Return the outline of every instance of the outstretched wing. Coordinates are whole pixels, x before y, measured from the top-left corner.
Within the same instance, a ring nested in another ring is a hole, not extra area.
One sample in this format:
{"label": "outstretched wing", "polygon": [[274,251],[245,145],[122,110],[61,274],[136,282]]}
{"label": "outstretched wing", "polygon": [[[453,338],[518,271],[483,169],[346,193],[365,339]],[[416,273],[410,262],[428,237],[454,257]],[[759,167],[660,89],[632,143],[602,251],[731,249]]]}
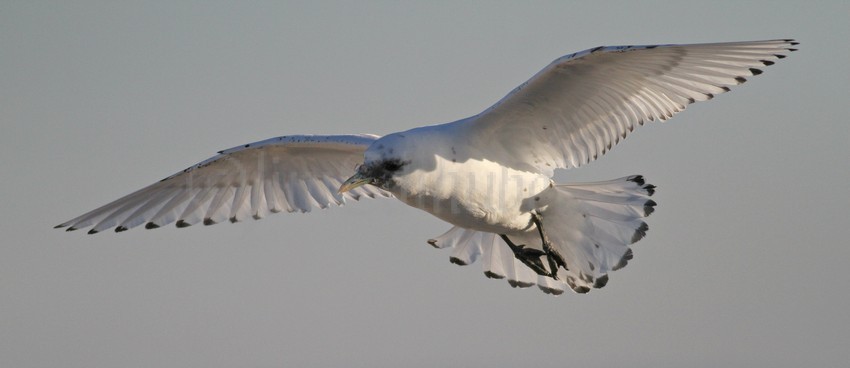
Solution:
{"label": "outstretched wing", "polygon": [[[766,41],[679,45],[598,47],[559,58],[491,107],[466,122],[472,144],[489,153],[490,158],[513,167],[532,168],[550,175],[555,168],[578,167],[604,154],[636,127],[648,121],[668,119],[691,103],[708,100],[721,93],[729,91],[729,87],[745,82],[747,77],[763,73],[761,69],[784,57],[798,43],[791,40],[770,40]],[[502,150],[493,150],[494,142],[501,143]]]}
{"label": "outstretched wing", "polygon": [[144,224],[147,229],[160,227],[176,221],[177,227],[186,227],[202,221],[206,226],[227,220],[237,222],[249,217],[260,219],[270,212],[307,212],[313,207],[326,208],[332,204],[341,205],[346,197],[357,200],[361,197],[390,196],[390,194],[373,186],[363,186],[342,194],[336,192],[342,182],[354,172],[355,166],[363,162],[363,152],[379,137],[372,135],[342,135],[332,136],[299,135],[279,137],[240,146],[222,151],[217,155],[138,191],[56,226],[70,231],[91,226],[90,235],[114,227],[117,233]]}

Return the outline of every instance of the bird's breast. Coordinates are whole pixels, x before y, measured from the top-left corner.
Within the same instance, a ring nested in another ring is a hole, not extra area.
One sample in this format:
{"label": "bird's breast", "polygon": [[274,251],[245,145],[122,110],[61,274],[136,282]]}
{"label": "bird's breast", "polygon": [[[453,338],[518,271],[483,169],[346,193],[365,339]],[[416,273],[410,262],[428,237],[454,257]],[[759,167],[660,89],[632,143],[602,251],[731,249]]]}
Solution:
{"label": "bird's breast", "polygon": [[541,174],[515,170],[492,161],[473,159],[461,161],[437,157],[434,162],[429,162],[428,168],[411,168],[401,175],[394,176],[391,190],[395,196],[410,206],[424,210],[445,221],[461,227],[483,231],[499,233],[507,233],[527,230],[530,226],[530,209],[522,205],[552,184],[551,179]]}

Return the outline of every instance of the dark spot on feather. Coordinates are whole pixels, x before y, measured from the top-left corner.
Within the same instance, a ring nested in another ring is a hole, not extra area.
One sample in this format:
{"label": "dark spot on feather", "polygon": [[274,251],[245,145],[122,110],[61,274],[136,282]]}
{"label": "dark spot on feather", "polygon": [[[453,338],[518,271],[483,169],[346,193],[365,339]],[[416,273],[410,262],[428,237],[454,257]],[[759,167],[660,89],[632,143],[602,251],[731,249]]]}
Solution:
{"label": "dark spot on feather", "polygon": [[235,223],[239,221],[236,216],[232,216],[234,217],[230,217],[229,220],[231,223]]}
{"label": "dark spot on feather", "polygon": [[640,226],[636,230],[631,240],[631,243],[635,243],[645,237],[648,226],[645,222],[642,222]]}
{"label": "dark spot on feather", "polygon": [[591,289],[585,286],[580,286],[582,287],[573,288],[573,289],[576,293],[583,294],[588,293],[590,290]]}
{"label": "dark spot on feather", "polygon": [[216,224],[217,223],[210,218],[208,217],[206,218],[204,218],[203,223],[205,226],[208,226]]}
{"label": "dark spot on feather", "polygon": [[588,265],[591,271],[594,271],[595,269],[595,267],[593,263],[592,262],[588,262]]}
{"label": "dark spot on feather", "polygon": [[147,222],[145,226],[145,229],[155,229],[160,227],[161,226],[157,224],[152,222]]}
{"label": "dark spot on feather", "polygon": [[759,75],[763,73],[763,71],[759,69],[754,68],[750,68],[749,70],[752,74],[753,75]]}
{"label": "dark spot on feather", "polygon": [[563,290],[559,289],[542,286],[539,286],[539,287],[544,293],[548,294],[555,295],[555,296],[563,294]]}
{"label": "dark spot on feather", "polygon": [[644,179],[642,175],[634,175],[636,176],[632,176],[627,179],[629,181],[635,182],[637,185],[642,186],[646,183],[645,182]]}
{"label": "dark spot on feather", "polygon": [[725,92],[729,92],[730,90],[730,88],[725,86],[721,87],[721,89]]}
{"label": "dark spot on feather", "polygon": [[643,189],[647,191],[648,195],[650,196],[654,195],[656,186],[651,184],[650,184],[643,186]]}
{"label": "dark spot on feather", "polygon": [[246,144],[245,143],[244,148],[246,148],[250,147],[250,144]]}
{"label": "dark spot on feather", "polygon": [[117,233],[119,233],[128,230],[128,228],[123,226],[117,226],[114,231]]}
{"label": "dark spot on feather", "polygon": [[534,199],[535,201],[539,201],[540,199],[539,195],[538,197],[535,197]]}
{"label": "dark spot on feather", "polygon": [[175,225],[176,225],[177,228],[183,228],[191,226],[191,224],[182,219],[180,220],[178,220]]}
{"label": "dark spot on feather", "polygon": [[798,51],[798,49],[794,48],[789,48],[788,51],[793,52]]}
{"label": "dark spot on feather", "polygon": [[509,279],[508,282],[512,287],[517,288],[526,288],[534,285],[534,283],[530,283],[513,280]]}
{"label": "dark spot on feather", "polygon": [[596,280],[593,286],[595,288],[603,288],[607,283],[609,278],[607,274],[596,279]]}
{"label": "dark spot on feather", "polygon": [[644,209],[645,213],[644,216],[648,216],[653,213],[655,209],[653,208],[658,204],[654,201],[652,200],[648,200],[644,205]]}
{"label": "dark spot on feather", "polygon": [[738,83],[739,84],[746,82],[747,80],[746,78],[739,76],[737,77],[735,77],[735,79]]}
{"label": "dark spot on feather", "polygon": [[100,231],[94,230],[96,229],[92,229],[90,230],[89,230],[87,234],[91,235],[94,234],[98,233]]}
{"label": "dark spot on feather", "polygon": [[708,100],[710,100],[714,98],[714,95],[710,93],[705,93],[705,97],[706,96]]}
{"label": "dark spot on feather", "polygon": [[769,66],[775,64],[775,62],[767,60],[760,60],[765,66]]}
{"label": "dark spot on feather", "polygon": [[468,264],[458,258],[454,257],[450,257],[450,262],[457,265],[464,266]]}
{"label": "dark spot on feather", "polygon": [[487,277],[493,279],[503,279],[504,277],[505,276],[499,275],[490,271],[485,271],[484,274]]}
{"label": "dark spot on feather", "polygon": [[252,217],[256,220],[258,220],[262,219],[262,217],[259,213],[255,213]]}
{"label": "dark spot on feather", "polygon": [[64,230],[69,232],[71,231],[75,231],[78,229],[76,228],[72,226],[73,227],[66,228],[68,229]]}
{"label": "dark spot on feather", "polygon": [[775,54],[773,55],[779,59],[782,59],[786,57],[786,55],[779,54]]}
{"label": "dark spot on feather", "polygon": [[630,247],[619,261],[619,262],[611,269],[615,271],[620,269],[626,266],[629,260],[633,259],[633,253]]}

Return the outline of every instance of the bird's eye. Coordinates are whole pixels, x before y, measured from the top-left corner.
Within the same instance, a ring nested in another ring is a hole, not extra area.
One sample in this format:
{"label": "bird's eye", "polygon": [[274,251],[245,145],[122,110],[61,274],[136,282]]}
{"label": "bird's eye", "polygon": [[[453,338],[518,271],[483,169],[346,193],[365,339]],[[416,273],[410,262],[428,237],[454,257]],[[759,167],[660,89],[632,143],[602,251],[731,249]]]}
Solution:
{"label": "bird's eye", "polygon": [[391,172],[393,172],[398,171],[401,167],[402,166],[400,162],[395,160],[390,160],[392,161],[385,161],[382,166],[384,170]]}

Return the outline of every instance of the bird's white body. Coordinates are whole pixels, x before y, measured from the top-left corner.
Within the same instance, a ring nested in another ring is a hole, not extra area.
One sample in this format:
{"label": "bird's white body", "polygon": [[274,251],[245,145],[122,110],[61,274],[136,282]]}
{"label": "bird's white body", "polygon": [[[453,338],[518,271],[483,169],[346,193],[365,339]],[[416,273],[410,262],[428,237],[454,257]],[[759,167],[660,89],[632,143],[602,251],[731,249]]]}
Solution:
{"label": "bird's white body", "polygon": [[[410,163],[392,177],[392,184],[385,188],[400,200],[409,205],[423,210],[453,225],[475,230],[500,234],[525,232],[532,228],[529,206],[540,193],[553,185],[551,178],[538,172],[521,171],[484,158],[469,151],[472,147],[464,141],[463,124],[445,124],[418,128],[386,136],[376,141],[365,153],[366,160],[379,160],[381,156],[393,154]],[[448,143],[436,146],[431,142],[444,142]]]}
{"label": "bird's white body", "polygon": [[113,227],[118,233],[143,224],[150,230],[173,222],[179,227],[265,217],[269,213],[307,211],[365,197],[394,196],[408,205],[427,211],[455,227],[427,242],[435,247],[452,249],[451,262],[463,265],[482,259],[485,276],[506,279],[514,287],[538,286],[547,293],[561,294],[567,287],[581,293],[606,285],[609,272],[623,267],[633,257],[629,246],[643,237],[648,227],[643,219],[654,211],[653,188],[637,175],[602,182],[579,184],[555,184],[551,179],[555,168],[576,168],[603,155],[635,129],[649,121],[667,120],[694,102],[709,100],[754,76],[794,50],[794,40],[759,41],[701,44],[599,47],[560,57],[492,106],[475,116],[446,124],[422,127],[380,137],[374,135],[284,136],[235,147],[176,174],[57,226],[73,230],[91,226],[90,235]]}

